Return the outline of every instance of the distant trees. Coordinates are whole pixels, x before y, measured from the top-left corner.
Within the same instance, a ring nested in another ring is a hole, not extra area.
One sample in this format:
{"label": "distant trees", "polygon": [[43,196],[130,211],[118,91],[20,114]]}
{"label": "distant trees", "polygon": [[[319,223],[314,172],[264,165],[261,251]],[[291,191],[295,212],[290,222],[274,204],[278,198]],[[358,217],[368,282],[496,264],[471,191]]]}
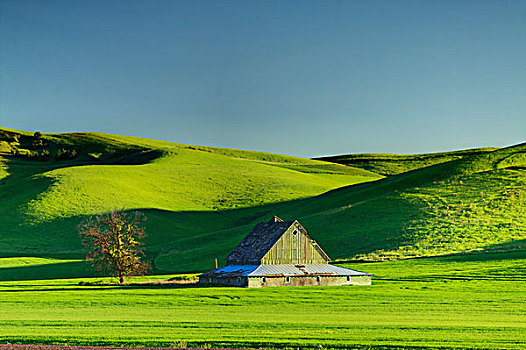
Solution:
{"label": "distant trees", "polygon": [[118,278],[120,284],[124,284],[124,278],[134,275],[142,275],[150,269],[150,265],[144,261],[145,257],[142,240],[145,236],[145,231],[141,224],[146,220],[145,216],[138,212],[134,212],[129,214],[121,210],[113,209],[111,213],[106,213],[91,217],[79,225],[78,230],[84,245],[91,250],[87,253],[86,259],[100,272],[107,272],[112,276]]}

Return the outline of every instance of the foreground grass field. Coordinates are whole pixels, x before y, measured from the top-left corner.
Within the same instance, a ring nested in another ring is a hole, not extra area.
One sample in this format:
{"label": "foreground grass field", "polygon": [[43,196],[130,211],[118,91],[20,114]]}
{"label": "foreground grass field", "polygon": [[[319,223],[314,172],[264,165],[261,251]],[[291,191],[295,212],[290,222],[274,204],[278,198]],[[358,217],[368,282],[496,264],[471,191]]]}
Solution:
{"label": "foreground grass field", "polygon": [[[223,288],[191,288],[79,286],[80,279],[0,282],[0,342],[32,343],[179,346],[201,346],[265,348],[315,349],[320,347],[340,349],[523,349],[526,345],[526,263],[524,251],[502,253],[455,255],[445,257],[405,260],[379,263],[349,264],[344,266],[375,273],[373,286],[251,289]],[[10,260],[10,266],[19,265],[16,260]],[[53,264],[53,262],[34,261],[38,264]]]}

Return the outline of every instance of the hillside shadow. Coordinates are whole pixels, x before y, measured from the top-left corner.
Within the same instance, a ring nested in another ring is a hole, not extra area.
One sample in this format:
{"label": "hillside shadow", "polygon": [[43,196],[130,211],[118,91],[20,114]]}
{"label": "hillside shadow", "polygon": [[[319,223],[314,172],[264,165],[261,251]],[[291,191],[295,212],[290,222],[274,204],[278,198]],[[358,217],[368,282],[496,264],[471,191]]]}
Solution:
{"label": "hillside shadow", "polygon": [[[14,285],[2,286],[0,293],[9,292],[50,292],[69,291],[67,292],[84,291],[109,290],[120,290],[124,289],[129,290],[148,290],[171,289],[186,289],[205,288],[203,285],[193,284],[186,285],[182,284],[174,284],[166,285],[168,284],[148,285],[117,285],[97,285],[66,287],[58,287],[55,285],[51,285],[47,286],[42,284],[29,285],[25,283],[20,285]],[[68,276],[63,278],[69,278]]]}
{"label": "hillside shadow", "polygon": [[39,265],[21,266],[2,268],[0,265],[0,281],[10,281],[43,280],[69,278],[76,278],[93,277],[93,273],[90,272],[88,264],[82,261],[77,262],[65,262]]}
{"label": "hillside shadow", "polygon": [[[348,258],[356,254],[372,252],[377,249],[395,249],[401,242],[389,232],[387,233],[379,227],[364,230],[371,215],[365,214],[371,209],[367,206],[352,206],[363,201],[363,196],[372,197],[378,215],[386,220],[388,212],[396,211],[399,219],[396,223],[382,223],[391,225],[396,233],[418,212],[418,208],[393,206],[391,202],[380,203],[385,199],[385,192],[375,196],[374,182],[346,187],[344,199],[339,196],[343,191],[332,192],[314,197],[252,207],[213,211],[172,211],[148,208],[139,209],[148,219],[145,224],[148,235],[145,239],[145,246],[148,258],[153,262],[153,273],[201,272],[214,268],[215,258],[222,266],[226,257],[231,251],[258,222],[268,220],[276,214],[286,220],[299,220],[306,228],[309,233],[333,259]],[[16,246],[7,240],[0,243],[0,256],[21,256],[44,257],[62,259],[82,259],[86,254],[76,230],[77,225],[90,216],[80,215],[73,217],[56,219],[31,226],[23,226],[13,227],[12,233],[17,236]],[[32,279],[59,278],[60,276],[79,277],[90,276],[78,270],[71,274],[59,271],[53,272],[54,266],[12,270],[4,276],[16,276],[22,280]],[[51,183],[42,184],[40,189],[35,191],[35,195],[43,188]],[[342,205],[351,207],[340,211]],[[0,281],[4,279],[0,273]]]}
{"label": "hillside shadow", "polygon": [[465,261],[474,262],[478,261],[501,260],[507,260],[526,259],[526,239],[494,245],[489,245],[484,247],[480,250],[475,251],[444,255],[439,257],[441,260],[448,261],[456,261],[460,262]]}
{"label": "hillside shadow", "polygon": [[[47,191],[57,181],[42,175],[47,172],[64,168],[97,165],[141,165],[150,163],[163,156],[164,152],[160,150],[133,147],[128,149],[116,149],[98,159],[92,159],[88,154],[92,149],[83,150],[77,159],[64,161],[48,160],[49,161],[26,160],[12,155],[0,154],[1,159],[8,175],[0,179],[0,198],[7,199],[0,208],[1,218],[8,218],[15,226],[26,221],[24,210],[31,201],[37,200],[39,195]],[[8,223],[2,222],[3,232],[9,232],[11,228]],[[30,137],[24,136],[22,140]],[[13,217],[17,217],[16,221]]]}
{"label": "hillside shadow", "polygon": [[13,177],[18,178],[38,175],[47,172],[58,169],[73,167],[100,165],[141,165],[148,164],[165,155],[164,150],[148,149],[132,149],[119,151],[98,159],[94,159],[89,157],[83,153],[77,159],[71,160],[63,160],[59,161],[55,160],[40,161],[34,160],[26,160],[10,155],[1,155],[5,160],[6,169],[9,175],[1,180],[1,182],[8,182],[9,177]]}

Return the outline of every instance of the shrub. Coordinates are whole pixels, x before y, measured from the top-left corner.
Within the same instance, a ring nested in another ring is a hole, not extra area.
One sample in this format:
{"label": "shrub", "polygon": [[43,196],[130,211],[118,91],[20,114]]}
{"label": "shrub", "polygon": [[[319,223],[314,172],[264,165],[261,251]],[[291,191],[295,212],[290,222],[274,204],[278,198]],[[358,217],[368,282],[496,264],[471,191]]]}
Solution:
{"label": "shrub", "polygon": [[35,158],[38,157],[38,152],[32,151],[28,149],[15,149],[15,156],[18,157],[30,160]]}
{"label": "shrub", "polygon": [[42,138],[42,134],[38,131],[34,133],[32,142],[30,146],[31,149],[36,149],[43,148],[47,145],[46,144]]}
{"label": "shrub", "polygon": [[6,131],[0,130],[0,140],[2,140],[10,142],[19,142],[20,134],[10,132]]}
{"label": "shrub", "polygon": [[31,149],[35,149],[44,148],[46,145],[43,141],[42,139],[34,139],[31,144],[30,147]]}
{"label": "shrub", "polygon": [[59,149],[56,154],[55,157],[56,160],[70,160],[74,159],[78,157],[78,153],[76,149]]}
{"label": "shrub", "polygon": [[40,154],[40,160],[49,160],[50,158],[50,152],[48,150],[44,149]]}
{"label": "shrub", "polygon": [[0,153],[12,153],[13,150],[9,143],[5,141],[0,141]]}
{"label": "shrub", "polygon": [[12,151],[13,155],[17,157],[25,159],[30,160],[44,161],[49,159],[50,157],[50,152],[47,150],[42,150],[42,152],[34,151],[27,149],[19,149],[17,148]]}

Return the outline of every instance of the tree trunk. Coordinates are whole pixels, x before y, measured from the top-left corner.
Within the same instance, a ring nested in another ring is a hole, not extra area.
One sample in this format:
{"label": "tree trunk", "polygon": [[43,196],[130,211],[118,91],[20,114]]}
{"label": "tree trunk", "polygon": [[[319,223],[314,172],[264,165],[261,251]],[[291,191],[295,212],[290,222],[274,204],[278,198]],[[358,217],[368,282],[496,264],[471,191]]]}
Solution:
{"label": "tree trunk", "polygon": [[119,282],[120,284],[124,284],[124,276],[123,275],[119,275]]}

